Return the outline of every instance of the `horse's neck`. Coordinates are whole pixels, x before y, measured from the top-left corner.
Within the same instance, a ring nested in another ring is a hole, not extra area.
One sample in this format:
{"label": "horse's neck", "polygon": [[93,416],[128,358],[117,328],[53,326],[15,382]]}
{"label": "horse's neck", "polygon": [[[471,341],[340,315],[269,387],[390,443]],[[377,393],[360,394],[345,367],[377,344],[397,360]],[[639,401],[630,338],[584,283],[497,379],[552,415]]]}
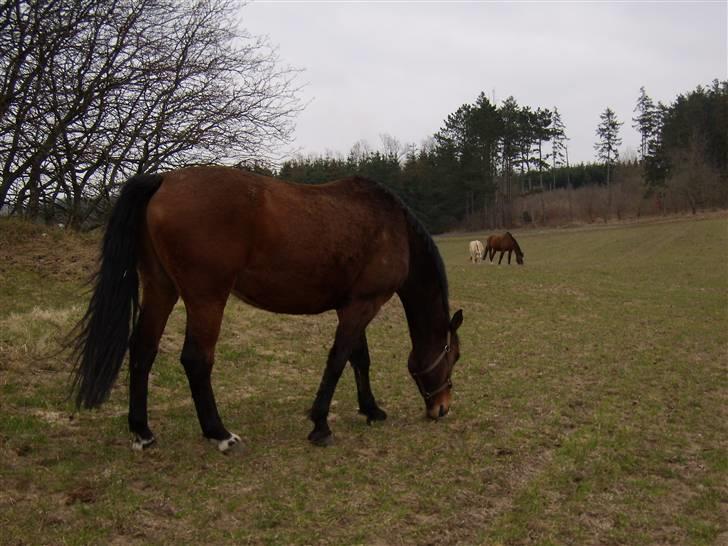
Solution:
{"label": "horse's neck", "polygon": [[445,307],[441,284],[437,275],[434,264],[431,272],[429,267],[422,267],[422,264],[411,264],[410,275],[402,288],[398,293],[403,305],[407,319],[414,352],[423,354],[433,346],[446,338],[449,322],[448,311]]}

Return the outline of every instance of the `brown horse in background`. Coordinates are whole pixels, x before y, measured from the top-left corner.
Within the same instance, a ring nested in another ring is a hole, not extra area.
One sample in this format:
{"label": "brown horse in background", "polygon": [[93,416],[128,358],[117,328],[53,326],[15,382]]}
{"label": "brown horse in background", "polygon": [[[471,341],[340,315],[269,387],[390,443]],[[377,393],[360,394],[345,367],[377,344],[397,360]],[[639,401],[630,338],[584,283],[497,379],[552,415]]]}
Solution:
{"label": "brown horse in background", "polygon": [[487,238],[485,253],[492,263],[495,251],[500,251],[500,255],[498,264],[500,264],[503,258],[504,252],[508,251],[508,264],[511,264],[511,253],[515,251],[517,263],[522,266],[524,254],[521,250],[516,240],[509,231],[500,235],[492,235]]}
{"label": "brown horse in background", "polygon": [[[155,441],[147,416],[148,378],[167,319],[179,297],[183,300],[188,318],[181,356],[204,437],[215,440],[224,452],[241,440],[227,430],[219,416],[210,379],[225,304],[231,293],[251,305],[276,313],[313,314],[335,309],[340,320],[310,415],[314,427],[308,439],[318,445],[329,443],[332,436],[327,419],[334,390],[348,360],[354,369],[360,411],[370,420],[386,419],[372,393],[369,376],[370,358],[365,330],[383,304],[397,293],[404,307],[413,345],[407,366],[424,400],[428,417],[436,419],[448,413],[451,396],[451,373],[460,353],[457,331],[462,322],[462,310],[450,317],[446,273],[440,254],[424,228],[400,200],[379,184],[357,177],[320,185],[298,185],[225,167],[192,167],[157,175],[138,175],[126,183],[112,212],[103,241],[101,262],[89,306],[74,339],[76,362],[73,385],[77,406],[96,407],[108,398],[128,347],[130,364],[128,421],[135,449],[143,449]],[[142,301],[137,301],[141,284]]]}

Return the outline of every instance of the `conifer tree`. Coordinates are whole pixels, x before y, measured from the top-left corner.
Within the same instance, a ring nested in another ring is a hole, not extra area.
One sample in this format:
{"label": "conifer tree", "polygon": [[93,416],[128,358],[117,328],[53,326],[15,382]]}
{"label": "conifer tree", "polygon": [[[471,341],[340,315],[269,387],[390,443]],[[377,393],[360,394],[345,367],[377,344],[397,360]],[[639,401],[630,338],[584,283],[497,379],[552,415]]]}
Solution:
{"label": "conifer tree", "polygon": [[652,100],[646,93],[644,86],[641,86],[640,92],[634,112],[638,114],[631,120],[635,123],[631,126],[636,129],[641,135],[640,152],[640,159],[644,160],[648,153],[650,142],[655,136],[658,129],[658,115],[659,113]]}
{"label": "conifer tree", "polygon": [[644,170],[643,175],[647,188],[651,191],[663,188],[665,184],[669,169],[669,164],[663,141],[663,131],[664,123],[670,109],[660,101],[655,108],[653,133],[652,137],[648,140],[644,158]]}
{"label": "conifer tree", "polygon": [[623,142],[619,136],[619,129],[623,122],[618,122],[615,112],[608,107],[604,111],[600,116],[601,121],[596,130],[596,135],[600,138],[594,147],[597,153],[597,158],[605,163],[607,175],[607,186],[609,186],[611,181],[611,173],[612,169],[619,157],[618,147]]}
{"label": "conifer tree", "polygon": [[535,125],[533,129],[533,137],[538,156],[536,161],[539,175],[539,183],[541,190],[544,190],[543,175],[544,168],[548,168],[548,162],[549,154],[543,154],[543,144],[552,139],[552,132],[553,114],[550,110],[538,107],[534,116]]}
{"label": "conifer tree", "polygon": [[[554,107],[553,114],[553,124],[551,130],[552,154],[551,152],[552,164],[552,190],[556,185],[556,169],[563,167],[568,168],[568,153],[566,143],[569,139],[566,135],[565,130],[565,126],[561,118],[558,108]],[[567,174],[568,177],[568,169]]]}

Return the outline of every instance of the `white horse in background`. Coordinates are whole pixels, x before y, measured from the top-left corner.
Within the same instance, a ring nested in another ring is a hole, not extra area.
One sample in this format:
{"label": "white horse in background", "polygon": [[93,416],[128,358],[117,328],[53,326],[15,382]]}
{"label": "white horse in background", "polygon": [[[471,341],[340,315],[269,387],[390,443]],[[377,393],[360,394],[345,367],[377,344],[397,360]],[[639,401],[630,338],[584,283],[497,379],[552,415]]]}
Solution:
{"label": "white horse in background", "polygon": [[484,247],[482,242],[478,240],[474,240],[469,243],[470,261],[474,263],[479,263],[483,260],[484,254]]}

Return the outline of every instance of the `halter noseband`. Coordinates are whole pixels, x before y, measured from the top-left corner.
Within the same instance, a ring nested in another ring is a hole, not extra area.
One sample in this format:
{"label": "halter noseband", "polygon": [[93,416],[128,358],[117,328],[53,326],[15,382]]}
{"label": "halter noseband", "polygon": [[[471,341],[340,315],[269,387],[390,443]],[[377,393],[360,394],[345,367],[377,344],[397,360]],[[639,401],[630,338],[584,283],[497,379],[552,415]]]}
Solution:
{"label": "halter noseband", "polygon": [[428,401],[446,388],[452,388],[452,383],[451,378],[449,373],[445,382],[435,390],[431,392],[426,391],[420,377],[434,370],[451,350],[451,332],[448,330],[446,343],[442,351],[436,360],[429,366],[426,369],[416,372],[410,370],[410,373],[414,379],[421,393],[427,402]]}

